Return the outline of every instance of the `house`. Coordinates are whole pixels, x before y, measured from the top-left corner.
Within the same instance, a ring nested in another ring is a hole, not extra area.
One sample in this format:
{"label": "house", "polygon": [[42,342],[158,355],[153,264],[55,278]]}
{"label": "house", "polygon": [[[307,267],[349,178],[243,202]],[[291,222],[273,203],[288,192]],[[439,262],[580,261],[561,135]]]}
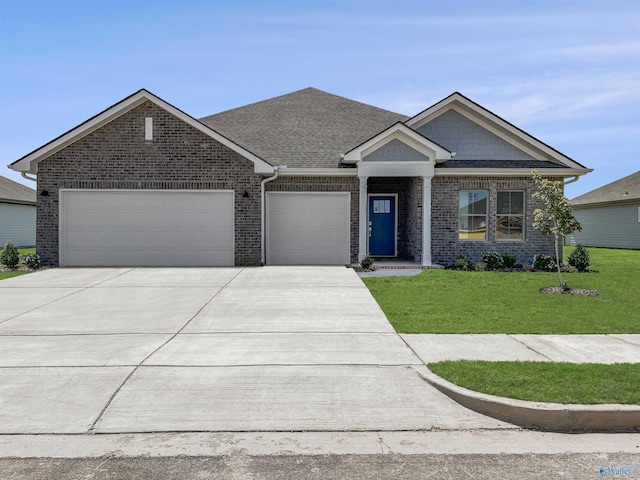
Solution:
{"label": "house", "polygon": [[33,247],[36,243],[36,192],[32,189],[0,175],[0,250],[5,244],[10,241],[19,247]]}
{"label": "house", "polygon": [[579,196],[570,201],[574,215],[581,224],[582,230],[565,237],[565,245],[572,245],[582,244],[586,246],[616,248],[640,249],[640,171]]}
{"label": "house", "polygon": [[144,89],[135,93],[11,164],[11,169],[37,176],[38,200],[37,245],[44,264],[64,266],[201,266],[321,264],[346,265],[368,256],[410,259],[422,265],[451,264],[461,254],[478,260],[482,252],[493,250],[516,254],[520,261],[530,261],[535,253],[554,253],[553,240],[531,228],[533,210],[531,169],[560,181],[592,171],[456,92],[411,118],[312,88],[306,89],[199,119],[194,118]]}

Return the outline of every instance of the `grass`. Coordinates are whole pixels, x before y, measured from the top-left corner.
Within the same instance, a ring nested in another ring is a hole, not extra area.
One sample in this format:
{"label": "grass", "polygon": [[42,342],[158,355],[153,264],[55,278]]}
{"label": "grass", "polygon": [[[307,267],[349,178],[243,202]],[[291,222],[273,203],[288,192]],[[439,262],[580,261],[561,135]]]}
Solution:
{"label": "grass", "polygon": [[[32,273],[27,271],[10,271],[6,272],[0,272],[0,280],[1,280],[30,273]],[[20,256],[21,256],[37,252],[35,248],[20,248],[19,251]],[[19,266],[23,264],[20,263]]]}
{"label": "grass", "polygon": [[[600,291],[600,295],[595,297],[564,295],[540,294],[539,288],[557,285],[557,273],[521,272],[471,272],[448,270],[426,270],[414,277],[388,277],[363,279],[398,333],[487,333],[576,334],[640,333],[640,251],[590,248],[591,267],[600,273],[563,273],[563,278],[571,288],[581,288]],[[565,259],[573,249],[565,246]]]}
{"label": "grass", "polygon": [[496,362],[459,360],[434,363],[427,365],[434,373],[455,384],[475,391],[498,396],[529,401],[568,404],[619,404],[640,405],[640,366],[636,364],[584,364],[541,362]]}

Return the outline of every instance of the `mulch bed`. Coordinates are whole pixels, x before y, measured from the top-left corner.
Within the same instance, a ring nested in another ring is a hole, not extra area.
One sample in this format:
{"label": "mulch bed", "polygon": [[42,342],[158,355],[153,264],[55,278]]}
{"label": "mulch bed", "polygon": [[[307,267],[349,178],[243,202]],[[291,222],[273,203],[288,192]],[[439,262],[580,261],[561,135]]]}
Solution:
{"label": "mulch bed", "polygon": [[598,296],[599,294],[598,290],[576,289],[564,289],[558,286],[559,287],[549,287],[541,288],[538,292],[545,294],[563,294],[585,296]]}

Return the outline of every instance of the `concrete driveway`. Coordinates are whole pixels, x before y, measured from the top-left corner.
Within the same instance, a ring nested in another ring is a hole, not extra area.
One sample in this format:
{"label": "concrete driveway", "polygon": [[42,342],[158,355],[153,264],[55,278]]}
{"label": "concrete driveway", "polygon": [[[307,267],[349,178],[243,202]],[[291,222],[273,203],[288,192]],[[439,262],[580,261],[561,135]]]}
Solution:
{"label": "concrete driveway", "polygon": [[347,431],[507,429],[514,427],[463,408],[425,383],[419,374],[425,367],[395,332],[371,295],[353,270],[337,267],[267,267],[259,268],[173,268],[53,269],[0,281],[0,434],[29,433],[92,433],[203,431]]}

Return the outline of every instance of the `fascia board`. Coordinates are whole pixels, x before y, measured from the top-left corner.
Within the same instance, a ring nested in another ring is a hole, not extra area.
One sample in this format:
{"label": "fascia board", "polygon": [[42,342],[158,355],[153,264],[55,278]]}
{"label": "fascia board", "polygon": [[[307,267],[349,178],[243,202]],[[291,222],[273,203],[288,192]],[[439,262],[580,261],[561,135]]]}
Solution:
{"label": "fascia board", "polygon": [[[524,151],[535,158],[541,160],[553,159],[571,168],[576,168],[580,169],[584,167],[563,154],[552,148],[479,105],[456,92],[450,96],[405,122],[409,126],[416,129],[451,109],[453,109],[514,146]],[[464,109],[468,109],[475,114],[472,118]],[[546,155],[550,158],[541,158],[539,153],[535,149]],[[514,142],[514,137],[525,143]],[[509,132],[507,136],[504,131]]]}
{"label": "fascia board", "polygon": [[154,103],[176,117],[239,154],[253,162],[255,173],[273,173],[274,167],[258,157],[182,111],[147,91],[143,89],[95,116],[43,146],[9,165],[12,170],[31,173],[37,173],[37,163],[48,157],[119,117],[148,100]]}
{"label": "fascia board", "polygon": [[321,177],[330,176],[357,176],[357,168],[293,168],[287,167],[286,169],[282,169],[278,172],[280,177],[291,176],[323,176]]}
{"label": "fascia board", "polygon": [[[450,169],[443,168],[439,169],[435,169],[435,176],[507,176],[511,177],[516,176],[522,177],[523,176],[527,177],[532,176],[531,170],[499,168],[448,168]],[[593,171],[593,169],[554,168],[550,169],[542,169],[537,169],[539,174],[545,177],[563,177],[580,176]]]}
{"label": "fascia board", "polygon": [[93,117],[41,147],[28,154],[17,161],[7,166],[13,170],[31,173],[37,173],[37,163],[103,126],[139,105],[145,102],[144,93],[140,91],[124,100],[118,104]]}

